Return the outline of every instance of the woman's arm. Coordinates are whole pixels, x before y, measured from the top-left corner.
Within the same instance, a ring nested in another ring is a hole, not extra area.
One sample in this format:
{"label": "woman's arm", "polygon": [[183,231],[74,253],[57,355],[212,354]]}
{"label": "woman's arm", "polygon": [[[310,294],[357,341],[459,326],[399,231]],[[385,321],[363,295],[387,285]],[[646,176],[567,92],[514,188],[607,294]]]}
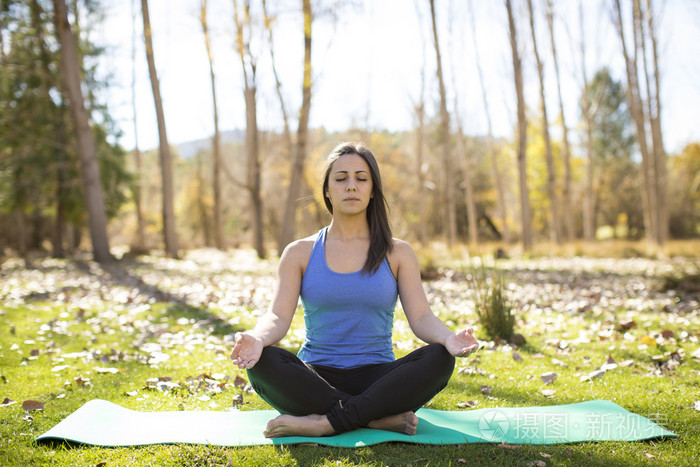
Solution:
{"label": "woman's arm", "polygon": [[397,266],[397,277],[400,300],[411,329],[418,338],[428,343],[441,343],[453,356],[465,356],[478,348],[478,343],[472,334],[472,330],[469,328],[455,332],[451,331],[432,311],[422,286],[418,261],[414,252],[409,244],[396,239],[392,256],[392,260]]}
{"label": "woman's arm", "polygon": [[280,260],[277,277],[277,284],[273,299],[267,312],[261,316],[253,329],[245,332],[237,333],[235,337],[236,342],[230,356],[234,364],[242,368],[251,368],[257,362],[264,347],[277,343],[286,335],[291,324],[298,302],[304,268],[308,258],[304,243],[301,241],[290,244],[284,251]]}

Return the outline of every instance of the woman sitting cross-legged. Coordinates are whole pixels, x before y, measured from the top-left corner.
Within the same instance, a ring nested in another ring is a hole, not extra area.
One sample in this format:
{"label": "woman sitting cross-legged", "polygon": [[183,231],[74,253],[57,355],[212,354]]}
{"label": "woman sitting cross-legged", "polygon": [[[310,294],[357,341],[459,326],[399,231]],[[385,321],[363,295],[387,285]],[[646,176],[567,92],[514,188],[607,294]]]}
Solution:
{"label": "woman sitting cross-legged", "polygon": [[[269,309],[252,330],[236,334],[231,357],[234,365],[246,369],[252,386],[261,397],[282,414],[267,424],[265,437],[304,436],[324,436],[366,427],[414,435],[418,422],[415,412],[446,386],[454,368],[455,358],[469,355],[480,346],[469,328],[453,332],[432,312],[422,286],[417,258],[408,243],[392,238],[378,165],[371,151],[361,145],[342,143],[330,154],[323,182],[324,202],[332,215],[332,222],[316,235],[292,243],[283,252],[279,266],[277,288]],[[398,297],[414,335],[429,344],[395,360],[392,344],[393,314]],[[300,296],[304,310],[306,339],[297,355],[275,346],[289,330]]]}

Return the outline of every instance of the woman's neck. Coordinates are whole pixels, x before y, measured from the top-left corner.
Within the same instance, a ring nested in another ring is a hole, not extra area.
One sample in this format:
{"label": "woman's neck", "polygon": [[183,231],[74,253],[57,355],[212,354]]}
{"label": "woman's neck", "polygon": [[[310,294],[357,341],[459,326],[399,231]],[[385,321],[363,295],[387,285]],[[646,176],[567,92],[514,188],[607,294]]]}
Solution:
{"label": "woman's neck", "polygon": [[369,226],[365,217],[363,215],[361,219],[338,218],[334,217],[329,227],[328,235],[334,238],[342,240],[349,240],[361,238],[368,238],[370,234]]}

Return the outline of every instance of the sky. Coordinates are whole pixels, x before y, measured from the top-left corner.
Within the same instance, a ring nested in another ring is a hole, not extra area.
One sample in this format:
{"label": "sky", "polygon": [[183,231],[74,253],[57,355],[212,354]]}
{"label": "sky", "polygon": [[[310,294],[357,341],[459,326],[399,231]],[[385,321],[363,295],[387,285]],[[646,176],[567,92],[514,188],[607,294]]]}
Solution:
{"label": "sky", "polygon": [[[406,131],[414,127],[413,105],[420,98],[423,75],[430,113],[436,114],[438,94],[435,57],[428,0],[312,0],[313,6],[336,4],[335,14],[319,13],[313,24],[313,91],[310,126],[340,132],[353,126],[377,130]],[[477,73],[473,32],[486,85],[490,119],[496,136],[512,137],[515,128],[516,104],[504,1],[473,1],[474,21],[472,29],[469,0],[436,0],[436,12],[450,108],[468,134],[485,135],[488,127]],[[198,17],[200,0],[149,0],[151,28],[169,141],[173,144],[206,138],[213,134],[212,89],[202,30]],[[106,0],[105,24],[92,37],[107,49],[98,66],[111,83],[104,97],[121,132],[120,144],[130,151],[137,139],[140,150],[154,149],[158,144],[157,125],[142,36],[140,1]],[[700,138],[700,0],[656,0],[661,71],[662,121],[666,149],[669,153],[680,152],[685,145]],[[243,129],[245,125],[241,63],[234,48],[232,0],[209,0],[209,13],[221,130]],[[271,9],[280,13],[274,27],[275,55],[293,132],[301,101],[303,54],[302,20],[299,0],[268,0]],[[574,128],[579,122],[578,100],[581,88],[579,0],[555,0],[555,33],[567,125]],[[583,0],[586,47],[586,69],[589,79],[601,66],[609,66],[617,79],[625,79],[619,39],[612,25],[609,0]],[[258,53],[258,123],[263,130],[281,131],[282,119],[266,44],[260,34],[253,44]],[[523,58],[526,99],[529,109],[539,108],[539,90],[525,0],[514,0]],[[550,122],[555,120],[559,107],[548,32],[543,14],[536,17],[538,48],[544,64]],[[134,132],[132,97],[135,98],[137,127]],[[535,8],[543,9],[544,1],[534,0]],[[132,61],[133,34],[137,37]],[[132,92],[132,80],[135,76],[135,97]]]}

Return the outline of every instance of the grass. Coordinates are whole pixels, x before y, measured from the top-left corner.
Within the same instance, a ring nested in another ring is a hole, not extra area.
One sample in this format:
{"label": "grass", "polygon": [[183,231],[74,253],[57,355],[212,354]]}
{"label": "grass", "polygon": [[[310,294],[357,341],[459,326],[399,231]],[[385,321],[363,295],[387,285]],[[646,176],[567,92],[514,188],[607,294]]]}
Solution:
{"label": "grass", "polygon": [[[487,344],[472,359],[460,360],[448,387],[429,403],[430,409],[461,410],[457,404],[474,400],[478,408],[561,404],[604,398],[655,421],[678,434],[679,438],[628,443],[614,442],[508,448],[494,445],[424,446],[396,443],[353,449],[306,446],[229,448],[209,446],[167,445],[112,449],[82,446],[36,444],[33,440],[91,399],[101,398],[135,410],[226,410],[236,394],[243,392],[243,410],[270,408],[256,396],[232,385],[236,376],[246,376],[229,363],[230,333],[254,324],[256,312],[269,296],[274,263],[232,261],[237,270],[212,269],[203,262],[196,268],[192,260],[162,262],[150,257],[139,263],[124,263],[112,271],[63,261],[45,262],[30,271],[6,263],[0,273],[0,402],[7,397],[18,403],[0,408],[0,465],[385,465],[534,465],[541,460],[547,465],[693,465],[700,456],[700,413],[692,407],[700,397],[700,363],[691,356],[699,348],[700,318],[696,310],[663,313],[659,304],[681,300],[664,292],[647,302],[636,299],[620,302],[605,293],[571,312],[562,312],[554,297],[565,293],[555,288],[549,297],[544,291],[558,284],[551,264],[519,262],[504,266],[518,314],[516,330],[527,337],[527,343],[519,349]],[[455,274],[437,278],[425,286],[434,309],[448,324],[476,322],[464,281]],[[398,355],[418,345],[401,313],[397,312],[395,331]],[[188,379],[205,373],[227,383],[224,391],[186,386]],[[645,284],[653,295],[654,278],[647,273],[619,273],[623,284]],[[167,376],[182,387],[172,391],[147,390],[147,379]],[[596,380],[581,382],[581,377],[600,367],[611,357],[620,365]],[[293,349],[300,343],[301,316],[297,316],[285,345]],[[20,407],[25,399],[44,402],[44,411],[27,413]],[[536,281],[521,275],[524,263],[531,266],[539,288],[529,296],[528,288]],[[559,376],[554,383],[545,386],[539,375],[552,370]],[[668,366],[674,355],[683,356],[679,366]],[[565,279],[581,272],[557,270]],[[544,397],[542,389],[555,389],[554,397]],[[118,373],[103,373],[97,368],[116,368]],[[575,299],[563,296],[562,308]],[[483,385],[491,388],[490,394],[481,393]],[[514,360],[513,351],[520,353],[521,361]],[[158,361],[161,352],[170,358]],[[206,284],[202,291],[192,284]],[[611,282],[606,275],[599,284]],[[595,278],[599,272],[585,272]]]}

